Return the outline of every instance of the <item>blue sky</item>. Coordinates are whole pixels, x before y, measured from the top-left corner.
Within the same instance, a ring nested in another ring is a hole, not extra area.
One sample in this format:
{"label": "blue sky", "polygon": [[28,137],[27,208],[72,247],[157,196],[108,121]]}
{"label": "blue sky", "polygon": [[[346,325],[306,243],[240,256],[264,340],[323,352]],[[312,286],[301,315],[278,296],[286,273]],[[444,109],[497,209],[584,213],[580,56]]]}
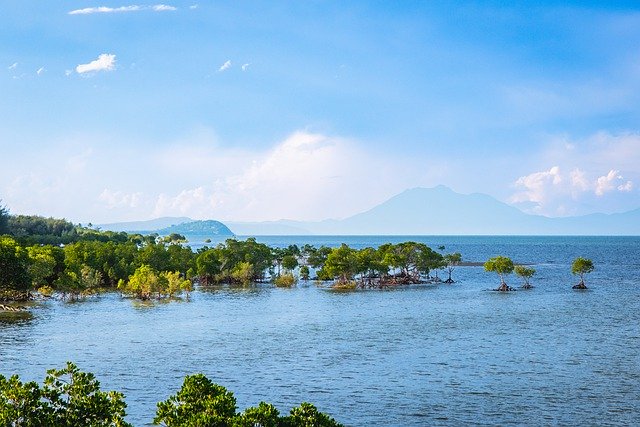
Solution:
{"label": "blue sky", "polygon": [[362,211],[407,188],[443,184],[463,193],[484,192],[529,212],[552,216],[623,211],[640,207],[640,7],[628,2],[523,2],[505,6],[504,2],[247,1],[173,2],[0,1],[0,197],[12,212],[62,216],[77,222],[108,222],[176,215],[227,220],[316,219],[344,217]]}

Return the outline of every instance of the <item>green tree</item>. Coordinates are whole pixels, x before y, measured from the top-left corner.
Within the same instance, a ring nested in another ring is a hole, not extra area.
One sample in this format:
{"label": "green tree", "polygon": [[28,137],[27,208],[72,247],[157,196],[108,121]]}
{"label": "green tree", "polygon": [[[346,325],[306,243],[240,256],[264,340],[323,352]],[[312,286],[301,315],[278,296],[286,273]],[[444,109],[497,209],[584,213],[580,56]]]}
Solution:
{"label": "green tree", "polygon": [[219,249],[208,249],[199,253],[196,259],[196,272],[198,280],[201,284],[208,285],[214,282],[221,273],[222,272],[221,267],[222,267],[221,256]]}
{"label": "green tree", "polygon": [[530,279],[536,272],[534,268],[524,266],[520,265],[516,265],[514,270],[516,275],[522,278],[524,282],[522,289],[530,289],[534,287],[530,283]]}
{"label": "green tree", "polygon": [[22,383],[17,375],[7,379],[0,374],[0,426],[11,426],[37,427],[41,426],[72,427],[126,427],[131,426],[125,420],[126,403],[122,394],[114,391],[105,392],[100,390],[100,384],[93,374],[81,372],[74,364],[68,362],[65,368],[58,370],[53,369],[48,371],[42,388],[36,382]]}
{"label": "green tree", "polygon": [[51,246],[32,246],[27,248],[29,259],[29,264],[28,271],[32,281],[32,286],[35,290],[42,286],[49,285],[48,279],[54,275],[57,262]]}
{"label": "green tree", "polygon": [[180,272],[162,272],[160,275],[163,282],[166,294],[171,297],[184,291],[187,295],[187,299],[189,296],[189,292],[193,291],[193,286],[191,281],[183,277]]}
{"label": "green tree", "polygon": [[283,424],[278,411],[273,405],[261,401],[258,406],[248,408],[241,414],[239,414],[234,418],[232,423],[233,427],[281,427]]}
{"label": "green tree", "polygon": [[154,424],[160,424],[170,427],[201,426],[222,427],[231,425],[231,420],[236,416],[236,400],[232,393],[222,386],[215,384],[202,374],[196,374],[185,377],[182,387],[176,394],[169,397],[166,401],[158,403]]}
{"label": "green tree", "polygon": [[290,272],[294,270],[298,265],[298,261],[295,255],[285,255],[282,259],[282,266],[285,270]]}
{"label": "green tree", "polygon": [[493,272],[497,273],[500,278],[501,285],[495,290],[502,291],[509,291],[514,289],[509,287],[504,280],[504,276],[512,273],[514,269],[514,265],[512,260],[510,258],[502,256],[498,256],[490,259],[484,263],[484,267],[485,271],[489,272]]}
{"label": "green tree", "polygon": [[137,268],[134,273],[127,281],[121,280],[117,287],[122,293],[133,295],[139,299],[146,300],[152,298],[153,294],[161,292],[163,289],[160,279],[156,271],[149,265],[144,264]]}
{"label": "green tree", "polygon": [[303,280],[309,280],[310,274],[310,270],[308,266],[306,265],[302,265],[299,270],[300,278]]}
{"label": "green tree", "polygon": [[571,270],[573,275],[578,275],[580,278],[580,282],[572,287],[575,289],[587,289],[584,280],[585,275],[592,272],[595,268],[592,260],[580,257],[578,257],[573,261]]}
{"label": "green tree", "polygon": [[0,235],[7,234],[9,233],[9,225],[8,227],[10,215],[9,211],[6,207],[1,204],[1,199],[0,202]]}
{"label": "green tree", "polygon": [[452,277],[452,273],[457,266],[459,265],[462,260],[462,256],[459,252],[444,255],[444,262],[446,263],[446,267],[448,274],[448,279],[444,283],[454,283]]}
{"label": "green tree", "polygon": [[332,277],[337,278],[337,283],[335,284],[339,287],[344,287],[352,284],[354,276],[359,270],[359,261],[356,251],[343,243],[340,247],[332,249],[327,258],[324,267],[325,272]]}
{"label": "green tree", "polygon": [[7,294],[13,291],[23,292],[28,290],[31,284],[31,279],[28,272],[29,264],[29,258],[27,250],[18,244],[13,238],[3,235],[0,239],[0,294]]}
{"label": "green tree", "polygon": [[327,414],[318,411],[318,409],[312,404],[304,402],[298,407],[291,409],[290,415],[283,420],[285,426],[296,427],[338,427],[343,426]]}

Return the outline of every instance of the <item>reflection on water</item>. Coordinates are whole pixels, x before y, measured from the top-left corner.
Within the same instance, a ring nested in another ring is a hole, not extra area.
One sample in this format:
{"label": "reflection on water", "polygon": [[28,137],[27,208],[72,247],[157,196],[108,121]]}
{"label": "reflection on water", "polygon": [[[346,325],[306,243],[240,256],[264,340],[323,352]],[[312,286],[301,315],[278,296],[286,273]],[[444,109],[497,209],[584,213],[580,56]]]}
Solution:
{"label": "reflection on water", "polygon": [[[640,357],[640,271],[627,266],[640,264],[640,240],[594,238],[576,239],[573,246],[554,239],[488,238],[482,248],[482,238],[451,238],[443,244],[467,248],[471,259],[502,253],[535,263],[534,290],[505,293],[482,291],[498,286],[498,278],[479,267],[459,267],[454,273],[455,284],[378,291],[334,292],[302,281],[295,289],[277,289],[264,284],[253,287],[213,287],[192,293],[190,300],[145,304],[107,293],[75,305],[52,300],[32,309],[32,318],[4,324],[0,313],[0,374],[19,373],[23,379],[41,381],[47,368],[61,367],[67,359],[96,374],[103,388],[123,391],[127,397],[129,421],[140,426],[152,420],[156,403],[178,390],[185,374],[200,372],[235,392],[241,410],[262,400],[272,402],[282,411],[309,400],[348,425],[404,426],[477,424],[484,425],[640,425]],[[574,292],[568,265],[577,254],[593,258],[597,269],[588,279],[589,292]],[[508,283],[520,286],[511,276]]]}
{"label": "reflection on water", "polygon": [[19,311],[15,312],[9,311],[0,311],[0,329],[5,325],[9,325],[22,324],[27,323],[33,319],[33,314],[29,311]]}

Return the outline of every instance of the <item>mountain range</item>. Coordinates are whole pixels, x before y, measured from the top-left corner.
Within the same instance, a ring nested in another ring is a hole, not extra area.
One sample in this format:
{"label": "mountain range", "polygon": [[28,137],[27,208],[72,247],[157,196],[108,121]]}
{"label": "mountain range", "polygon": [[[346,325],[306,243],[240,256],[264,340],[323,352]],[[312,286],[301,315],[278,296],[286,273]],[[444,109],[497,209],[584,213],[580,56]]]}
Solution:
{"label": "mountain range", "polygon": [[[261,222],[225,222],[226,226],[236,235],[303,235],[307,234],[330,235],[640,235],[640,209],[614,214],[592,214],[583,216],[554,218],[527,214],[488,195],[476,193],[466,195],[455,192],[443,185],[431,188],[415,188],[407,190],[366,211],[341,220],[334,219],[314,222],[284,220]],[[159,222],[190,222],[189,218],[160,218],[149,223],[148,227]],[[118,224],[102,225],[103,229],[114,229]],[[121,223],[130,226],[140,227],[142,223]],[[118,231],[130,231],[117,226]]]}

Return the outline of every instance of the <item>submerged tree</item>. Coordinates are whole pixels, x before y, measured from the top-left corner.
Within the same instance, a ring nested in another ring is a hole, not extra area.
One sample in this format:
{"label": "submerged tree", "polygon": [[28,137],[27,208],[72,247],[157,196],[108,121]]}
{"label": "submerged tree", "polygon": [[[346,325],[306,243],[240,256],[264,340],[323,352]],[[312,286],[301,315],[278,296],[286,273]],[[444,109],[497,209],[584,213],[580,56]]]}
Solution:
{"label": "submerged tree", "polygon": [[454,280],[452,278],[452,273],[462,260],[462,256],[459,252],[444,255],[444,262],[446,263],[446,267],[448,274],[448,279],[444,283],[454,283]]}
{"label": "submerged tree", "polygon": [[537,272],[533,268],[520,265],[516,265],[514,270],[516,275],[520,276],[524,280],[524,284],[522,286],[523,289],[530,289],[534,287],[529,283],[530,278]]}
{"label": "submerged tree", "polygon": [[514,265],[512,260],[510,258],[502,256],[498,256],[492,258],[485,262],[484,267],[485,271],[489,272],[493,272],[497,273],[500,278],[500,286],[495,290],[500,291],[510,291],[515,290],[508,286],[504,280],[504,276],[512,273],[514,269]]}
{"label": "submerged tree", "polygon": [[584,279],[585,274],[591,273],[594,269],[594,263],[589,259],[578,257],[573,261],[572,266],[572,274],[580,276],[580,282],[572,287],[575,289],[587,289],[585,284]]}

